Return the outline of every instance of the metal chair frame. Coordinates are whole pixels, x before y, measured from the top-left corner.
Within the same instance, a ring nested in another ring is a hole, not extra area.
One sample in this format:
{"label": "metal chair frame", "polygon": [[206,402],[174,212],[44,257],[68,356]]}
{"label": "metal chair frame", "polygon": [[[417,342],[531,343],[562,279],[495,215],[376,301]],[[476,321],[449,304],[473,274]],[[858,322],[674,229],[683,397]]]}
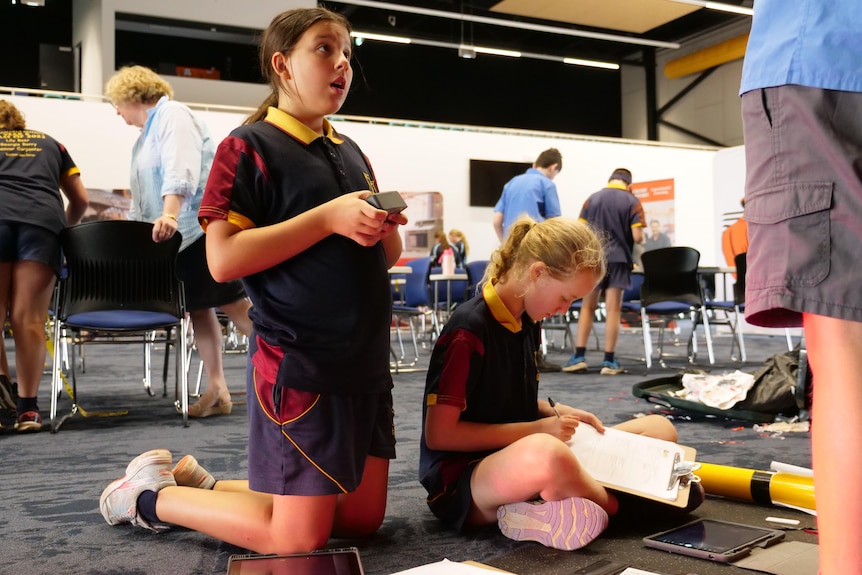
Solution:
{"label": "metal chair frame", "polygon": [[[66,259],[68,275],[59,282],[54,301],[52,391],[50,415],[52,432],[57,432],[64,421],[79,411],[75,359],[75,349],[82,345],[143,343],[144,363],[144,385],[148,394],[154,396],[149,379],[151,346],[157,342],[176,347],[176,366],[175,405],[182,415],[183,426],[188,426],[187,325],[183,285],[176,275],[176,257],[181,241],[180,233],[161,243],[152,242],[152,225],[144,222],[124,221],[94,221],[67,228],[59,235]],[[63,376],[61,334],[68,334],[71,339],[71,358],[68,363],[72,376],[71,396],[72,406],[68,415],[58,419],[57,412]],[[163,376],[163,396],[167,396],[166,367]],[[80,335],[83,330],[89,333],[85,342]]]}
{"label": "metal chair frame", "polygon": [[653,323],[658,322],[659,332],[659,362],[664,368],[663,337],[669,321],[687,315],[691,318],[692,328],[688,348],[688,359],[690,363],[694,362],[697,352],[696,328],[699,318],[703,322],[710,365],[714,363],[714,357],[708,316],[705,312],[704,301],[697,271],[700,255],[696,248],[677,246],[648,251],[642,255],[644,274],[640,297],[644,350],[646,367],[650,368],[652,364],[652,341],[650,328]]}

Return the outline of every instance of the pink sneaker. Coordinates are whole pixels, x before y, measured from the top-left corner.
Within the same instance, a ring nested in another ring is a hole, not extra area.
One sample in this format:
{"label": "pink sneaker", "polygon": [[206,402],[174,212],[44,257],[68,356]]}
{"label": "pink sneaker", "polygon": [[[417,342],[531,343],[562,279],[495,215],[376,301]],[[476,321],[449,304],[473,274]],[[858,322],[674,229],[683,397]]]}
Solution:
{"label": "pink sneaker", "polygon": [[497,512],[498,524],[501,531],[505,536],[517,541],[536,541],[548,547],[564,550],[576,550],[588,544],[604,531],[608,524],[608,515],[600,506],[587,498],[573,497],[557,501],[534,501],[517,503],[500,506]]}

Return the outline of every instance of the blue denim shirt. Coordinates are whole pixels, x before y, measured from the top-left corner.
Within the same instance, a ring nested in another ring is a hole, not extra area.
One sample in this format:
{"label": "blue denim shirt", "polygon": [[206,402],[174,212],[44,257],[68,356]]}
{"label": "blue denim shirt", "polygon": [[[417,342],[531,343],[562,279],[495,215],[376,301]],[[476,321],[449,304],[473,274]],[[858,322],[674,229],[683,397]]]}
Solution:
{"label": "blue denim shirt", "polygon": [[155,221],[163,212],[163,196],[170,194],[179,194],[184,198],[183,208],[178,217],[178,228],[182,236],[181,251],[203,235],[197,215],[215,152],[215,145],[205,124],[194,116],[190,108],[165,96],[159,100],[156,106],[148,111],[148,118],[132,151],[131,172],[131,192],[132,196],[129,219],[150,222]]}
{"label": "blue denim shirt", "polygon": [[833,90],[862,92],[862,51],[859,47],[862,40],[862,2],[858,0],[757,0],[743,67],[740,94],[756,89],[791,84]]}

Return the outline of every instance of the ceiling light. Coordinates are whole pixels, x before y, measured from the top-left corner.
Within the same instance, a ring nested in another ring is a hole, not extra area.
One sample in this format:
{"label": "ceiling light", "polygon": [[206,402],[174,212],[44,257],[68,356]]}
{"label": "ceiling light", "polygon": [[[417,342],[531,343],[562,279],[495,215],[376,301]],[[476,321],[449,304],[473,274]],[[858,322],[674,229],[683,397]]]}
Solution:
{"label": "ceiling light", "polygon": [[[451,42],[437,41],[420,38],[401,38],[399,43],[431,47],[453,49],[457,50],[459,57],[466,59],[474,59],[478,53],[527,58],[557,62],[563,62],[567,64],[593,67],[611,70],[618,70],[621,65],[610,62],[605,62],[574,58],[568,58],[562,59],[558,56],[528,52],[524,52],[463,44],[456,44]],[[361,38],[372,39],[381,36],[362,32],[353,32],[356,41]],[[383,38],[393,38],[385,36]]]}
{"label": "ceiling light", "polygon": [[522,56],[521,52],[511,50],[499,49],[486,47],[476,46],[474,49],[476,53],[481,53],[486,54],[503,56],[512,57],[518,58]]}
{"label": "ceiling light", "polygon": [[589,60],[574,58],[564,58],[563,61],[566,64],[601,68],[605,69],[616,70],[620,68],[620,64],[613,63]]}
{"label": "ceiling light", "polygon": [[746,15],[753,16],[753,9],[745,7],[716,2],[708,1],[704,4],[707,9],[717,10]]}
{"label": "ceiling light", "polygon": [[379,34],[354,31],[350,35],[357,39],[361,38],[365,40],[373,40],[404,44],[409,44],[413,41],[410,38],[397,36]]}
{"label": "ceiling light", "polygon": [[459,57],[466,59],[474,59],[476,56],[476,51],[474,47],[465,45],[458,45],[458,53]]}
{"label": "ceiling light", "polygon": [[709,9],[751,16],[753,15],[753,9],[741,6],[724,3],[704,0],[672,0],[678,3],[700,6]]}

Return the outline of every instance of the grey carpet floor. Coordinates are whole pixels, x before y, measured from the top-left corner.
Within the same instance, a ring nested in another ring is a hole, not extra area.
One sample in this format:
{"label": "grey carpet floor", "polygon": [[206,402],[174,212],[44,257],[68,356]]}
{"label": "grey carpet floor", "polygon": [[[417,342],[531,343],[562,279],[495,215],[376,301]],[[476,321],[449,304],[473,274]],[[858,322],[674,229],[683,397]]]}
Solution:
{"label": "grey carpet floor", "polygon": [[[87,369],[78,379],[78,396],[89,417],[75,415],[55,434],[15,435],[11,430],[12,420],[5,416],[0,441],[4,464],[0,473],[0,573],[73,574],[225,574],[228,556],[245,551],[183,528],[157,534],[129,526],[108,527],[99,513],[98,498],[105,485],[119,475],[132,456],[156,447],[168,448],[178,457],[191,452],[219,478],[244,478],[247,467],[246,455],[247,419],[243,405],[236,405],[232,415],[192,421],[186,429],[173,406],[173,381],[169,380],[169,397],[148,397],[142,389],[139,346],[91,346],[86,349]],[[505,538],[493,527],[465,535],[453,532],[438,523],[424,504],[424,491],[416,479],[424,371],[394,375],[398,458],[391,465],[389,498],[386,520],[376,536],[362,540],[332,540],[330,547],[357,546],[368,574],[387,574],[447,558],[454,561],[474,560],[524,575],[572,573],[599,560],[610,559],[669,575],[680,573],[727,573],[734,568],[642,548],[641,537],[696,517],[711,517],[759,525],[770,515],[793,517],[813,526],[813,519],[802,513],[711,497],[692,516],[670,520],[651,516],[613,522],[604,535],[582,550],[563,552]],[[631,390],[635,383],[672,375],[689,366],[683,357],[685,347],[671,347],[667,366],[645,371],[639,331],[622,333],[617,353],[629,373],[615,377],[599,376],[595,368],[584,374],[549,373],[541,375],[540,394],[595,412],[608,425],[651,412],[663,413],[678,425],[680,442],[696,448],[702,462],[765,470],[773,460],[810,467],[809,433],[779,434],[757,431],[752,423],[666,408],[634,397]],[[783,337],[748,336],[749,360],[745,365],[730,361],[730,338],[716,336],[716,364],[698,366],[717,373],[738,368],[753,372],[768,356],[786,350]],[[237,400],[244,400],[245,355],[225,354],[225,370]],[[548,358],[561,364],[568,356],[557,333]],[[40,392],[40,406],[47,420],[50,380],[45,374]],[[815,536],[792,530],[787,539],[816,542]],[[127,409],[127,416],[99,417],[94,412]],[[596,365],[602,360],[600,352],[590,350],[587,358]],[[6,339],[10,362],[14,365],[14,343]],[[428,349],[422,350],[419,368],[428,363]],[[60,408],[68,410],[69,398],[63,393]],[[193,361],[192,382],[198,367]]]}

